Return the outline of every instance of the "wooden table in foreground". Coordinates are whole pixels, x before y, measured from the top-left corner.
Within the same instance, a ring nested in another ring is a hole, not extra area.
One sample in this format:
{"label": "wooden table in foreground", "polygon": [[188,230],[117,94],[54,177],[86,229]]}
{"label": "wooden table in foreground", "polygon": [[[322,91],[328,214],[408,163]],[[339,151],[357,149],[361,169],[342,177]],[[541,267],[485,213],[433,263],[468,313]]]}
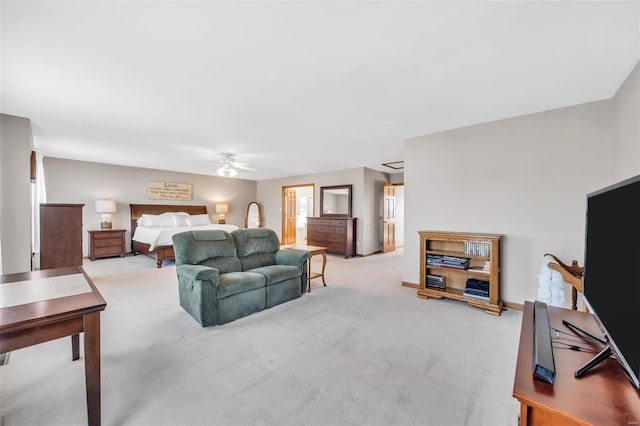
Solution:
{"label": "wooden table in foreground", "polygon": [[290,244],[285,246],[285,248],[290,249],[302,250],[310,252],[312,256],[320,254],[323,259],[322,268],[321,272],[312,272],[311,267],[311,259],[309,259],[308,282],[308,291],[311,292],[311,280],[315,278],[321,277],[324,286],[326,287],[326,283],[324,278],[326,263],[326,247],[317,246],[302,244]]}
{"label": "wooden table in foreground", "polygon": [[[560,348],[556,342],[553,349],[556,372],[555,383],[551,385],[534,378],[532,371],[533,359],[533,302],[525,302],[513,391],[513,396],[521,403],[520,416],[520,425],[550,425],[554,426],[575,425],[640,425],[640,397],[627,378],[621,366],[612,358],[606,360],[579,379],[574,377],[574,372],[594,356],[593,353]],[[571,332],[561,321],[566,320],[597,335],[598,328],[593,316],[589,313],[548,306],[550,326],[564,332]],[[586,348],[592,348],[599,351],[599,346],[590,344],[585,341],[575,341],[572,336],[561,334],[560,340],[569,343],[567,338],[572,339],[571,343]],[[552,329],[552,341],[559,340]]]}
{"label": "wooden table in foreground", "polygon": [[86,390],[88,421],[89,426],[98,426],[101,422],[100,373],[100,312],[105,309],[106,303],[82,267],[75,266],[0,276],[0,291],[2,295],[0,307],[0,353],[4,353],[68,336],[72,336],[72,360],[79,360],[79,333],[84,332],[84,343]]}

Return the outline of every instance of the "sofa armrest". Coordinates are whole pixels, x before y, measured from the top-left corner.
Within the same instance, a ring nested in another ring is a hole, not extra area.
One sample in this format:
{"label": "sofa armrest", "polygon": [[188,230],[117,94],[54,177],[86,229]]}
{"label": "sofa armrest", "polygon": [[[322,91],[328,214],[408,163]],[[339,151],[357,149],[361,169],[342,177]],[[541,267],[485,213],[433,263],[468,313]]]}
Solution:
{"label": "sofa armrest", "polygon": [[185,278],[189,280],[210,280],[217,284],[219,276],[219,269],[200,265],[183,264],[177,266],[177,275]]}
{"label": "sofa armrest", "polygon": [[288,249],[283,249],[276,252],[275,255],[276,264],[285,265],[293,265],[302,267],[307,260],[311,258],[311,253],[307,251],[302,250]]}
{"label": "sofa armrest", "polygon": [[305,293],[307,291],[308,275],[308,267],[307,263],[312,256],[310,252],[302,250],[290,249],[282,249],[275,253],[276,264],[298,266],[301,271],[301,293]]}
{"label": "sofa armrest", "polygon": [[195,319],[204,327],[216,324],[217,312],[216,296],[218,291],[219,279],[219,269],[201,265],[181,264],[176,267],[180,305]]}

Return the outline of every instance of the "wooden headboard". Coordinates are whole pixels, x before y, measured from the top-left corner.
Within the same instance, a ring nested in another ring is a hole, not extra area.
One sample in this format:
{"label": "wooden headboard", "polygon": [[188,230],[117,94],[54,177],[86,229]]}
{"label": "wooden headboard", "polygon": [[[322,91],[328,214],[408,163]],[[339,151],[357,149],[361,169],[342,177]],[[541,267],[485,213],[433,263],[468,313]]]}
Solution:
{"label": "wooden headboard", "polygon": [[147,204],[130,204],[131,224],[131,234],[133,237],[137,224],[137,220],[144,214],[158,215],[163,213],[172,212],[185,212],[192,215],[203,214],[208,214],[207,206],[203,205],[169,205]]}

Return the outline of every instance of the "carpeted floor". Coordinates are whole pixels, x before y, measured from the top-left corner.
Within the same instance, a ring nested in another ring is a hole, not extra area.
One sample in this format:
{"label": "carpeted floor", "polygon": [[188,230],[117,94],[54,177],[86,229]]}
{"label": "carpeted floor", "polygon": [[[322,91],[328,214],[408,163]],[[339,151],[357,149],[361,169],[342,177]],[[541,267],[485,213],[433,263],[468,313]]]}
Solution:
{"label": "carpeted floor", "polygon": [[[86,261],[84,266],[108,303],[102,315],[102,425],[516,425],[519,405],[511,396],[522,312],[507,309],[499,318],[455,300],[419,300],[414,289],[402,287],[402,251],[348,260],[329,255],[326,275],[328,287],[316,279],[311,292],[301,298],[219,327],[202,328],[178,305],[175,266],[170,263],[157,270],[153,260],[144,256]],[[83,361],[71,362],[70,337],[12,352],[9,364],[0,367],[0,409],[2,425],[86,425],[86,414]]]}

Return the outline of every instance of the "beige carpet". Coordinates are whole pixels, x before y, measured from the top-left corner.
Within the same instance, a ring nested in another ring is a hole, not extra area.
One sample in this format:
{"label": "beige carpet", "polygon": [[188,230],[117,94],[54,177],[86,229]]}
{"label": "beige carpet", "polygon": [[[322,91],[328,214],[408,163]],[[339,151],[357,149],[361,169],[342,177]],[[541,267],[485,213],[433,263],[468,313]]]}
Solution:
{"label": "beige carpet", "polygon": [[[511,396],[521,317],[520,311],[508,310],[499,318],[457,301],[417,299],[414,289],[402,287],[402,253],[398,252],[348,260],[329,255],[326,288],[316,279],[311,293],[287,303],[219,327],[201,328],[178,304],[174,264],[156,270],[154,260],[141,256],[85,262],[86,269],[109,304],[102,315],[102,425],[516,425],[519,405]],[[71,362],[70,337],[13,352],[8,365],[0,367],[0,400],[2,425],[86,425],[83,360]]]}

